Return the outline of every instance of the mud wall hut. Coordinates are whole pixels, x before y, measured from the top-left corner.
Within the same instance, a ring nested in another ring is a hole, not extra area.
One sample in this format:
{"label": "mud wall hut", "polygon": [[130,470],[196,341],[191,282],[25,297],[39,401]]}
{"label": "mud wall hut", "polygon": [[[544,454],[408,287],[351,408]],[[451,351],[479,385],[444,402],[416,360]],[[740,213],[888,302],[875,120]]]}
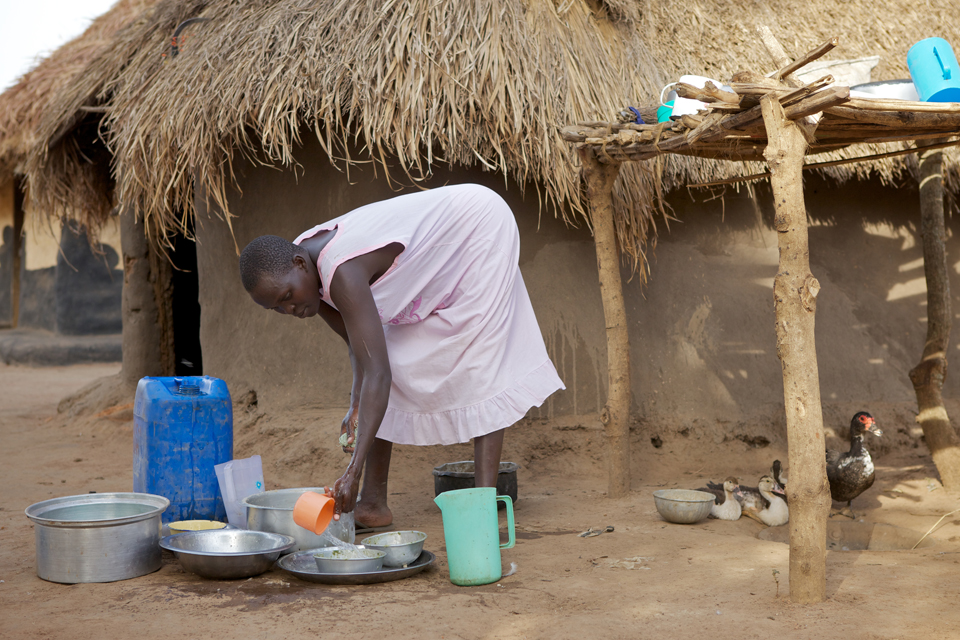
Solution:
{"label": "mud wall hut", "polygon": [[[656,106],[661,86],[687,72],[723,79],[744,67],[773,69],[751,28],[766,23],[787,46],[798,51],[840,33],[842,58],[880,57],[870,80],[905,77],[904,52],[936,26],[945,37],[960,43],[960,29],[949,33],[948,3],[869,5],[854,1],[825,20],[817,3],[755,3],[748,16],[732,1],[673,6],[612,1],[415,3],[165,0],[151,6],[59,94],[27,168],[30,184],[51,214],[102,219],[115,203],[159,247],[195,237],[203,372],[226,379],[235,395],[254,390],[266,410],[306,404],[345,404],[350,383],[344,349],[323,325],[265,313],[245,297],[236,274],[237,250],[259,233],[288,236],[359,205],[407,190],[453,182],[480,181],[501,193],[514,208],[521,231],[521,265],[548,347],[568,388],[533,414],[592,413],[605,398],[603,323],[592,242],[577,176],[578,162],[558,134],[564,123],[608,118],[627,106]],[[760,444],[782,437],[782,385],[771,318],[776,249],[767,188],[686,191],[682,186],[741,174],[741,164],[670,157],[656,165],[624,169],[615,193],[632,350],[634,404],[639,421],[656,424],[656,430]],[[924,332],[923,289],[917,225],[918,202],[912,160],[898,159],[825,171],[808,179],[813,270],[823,285],[817,325],[822,387],[829,422],[856,406],[911,403],[914,395],[906,374],[922,349]],[[93,123],[103,132],[109,154],[107,165],[80,162],[77,132]],[[948,379],[945,396],[960,398],[960,380]],[[175,56],[169,41],[180,25]],[[956,157],[949,158],[950,181],[956,173]],[[109,177],[110,197],[98,188]]]}
{"label": "mud wall hut", "polygon": [[[42,329],[66,335],[119,334],[121,330],[120,301],[122,282],[119,230],[116,217],[102,216],[85,222],[94,222],[93,237],[89,239],[81,215],[68,220],[36,207],[29,195],[23,178],[28,153],[37,142],[38,129],[46,108],[62,88],[76,76],[147,3],[136,0],[121,0],[110,11],[96,19],[83,33],[42,60],[0,95],[0,267],[0,327]],[[96,131],[86,131],[86,138],[96,138]]]}

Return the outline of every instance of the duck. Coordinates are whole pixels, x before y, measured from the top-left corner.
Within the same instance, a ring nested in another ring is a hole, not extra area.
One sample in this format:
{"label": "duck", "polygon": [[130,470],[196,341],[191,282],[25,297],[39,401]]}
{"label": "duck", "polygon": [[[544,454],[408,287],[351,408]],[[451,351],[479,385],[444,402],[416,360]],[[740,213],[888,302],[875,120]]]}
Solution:
{"label": "duck", "polygon": [[826,454],[827,475],[833,501],[848,504],[839,513],[855,519],[856,515],[852,512],[852,500],[871,487],[875,479],[875,469],[869,452],[863,442],[864,433],[869,432],[880,438],[882,432],[874,418],[868,412],[862,411],[854,415],[850,423],[850,448],[846,452],[827,449]]}
{"label": "duck", "polygon": [[722,485],[708,481],[707,486],[698,490],[712,493],[715,497],[715,503],[711,508],[709,517],[718,519],[735,521],[740,518],[742,510],[739,498],[741,496],[738,479],[732,476],[725,479]]}
{"label": "duck", "polygon": [[760,478],[757,489],[741,487],[743,498],[741,502],[742,514],[768,526],[779,526],[785,524],[789,521],[789,509],[784,497],[783,490],[772,477],[765,475]]}
{"label": "duck", "polygon": [[787,470],[782,465],[781,460],[777,459],[773,461],[771,468],[771,476],[785,492],[788,479]]}

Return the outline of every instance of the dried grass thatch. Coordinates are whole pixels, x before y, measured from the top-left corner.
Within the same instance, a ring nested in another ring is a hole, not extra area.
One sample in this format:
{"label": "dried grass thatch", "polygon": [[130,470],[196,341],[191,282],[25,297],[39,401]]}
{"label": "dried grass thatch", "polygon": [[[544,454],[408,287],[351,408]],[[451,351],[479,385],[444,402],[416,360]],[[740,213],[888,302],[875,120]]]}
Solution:
{"label": "dried grass thatch", "polygon": [[98,54],[113,41],[113,36],[150,3],[145,0],[120,0],[106,13],[94,20],[84,33],[60,47],[22,76],[15,84],[0,95],[0,178],[22,172],[29,152],[38,142],[38,129],[48,106],[65,86],[73,81]]}
{"label": "dried grass thatch", "polygon": [[[581,203],[576,162],[560,135],[560,126],[571,118],[596,118],[634,100],[657,67],[638,36],[636,6],[627,2],[504,2],[500,0],[384,2],[368,0],[161,0],[135,28],[124,31],[57,100],[58,115],[43,122],[49,146],[35,150],[29,174],[36,203],[47,211],[86,216],[105,213],[67,193],[76,184],[66,177],[72,136],[62,134],[75,125],[82,106],[107,108],[101,127],[112,153],[118,203],[146,219],[147,228],[159,232],[184,227],[193,210],[194,180],[224,211],[236,153],[281,166],[293,165],[302,133],[315,132],[332,160],[377,160],[394,178],[421,181],[437,165],[482,166],[540,186],[546,206]],[[625,201],[641,205],[624,207],[624,246],[639,260],[653,205],[651,174],[638,170],[619,189]],[[182,21],[195,17],[207,19],[183,30],[187,38],[175,58],[169,56],[171,34]],[[346,158],[352,143],[363,148],[364,158]]]}
{"label": "dried grass thatch", "polygon": [[[77,134],[99,126],[111,152],[117,202],[146,220],[147,228],[160,235],[184,226],[192,212],[195,183],[224,210],[237,152],[279,166],[292,166],[302,133],[316,134],[333,161],[380,161],[393,178],[418,181],[439,164],[483,167],[538,186],[546,205],[556,211],[583,213],[576,157],[560,135],[561,126],[583,120],[608,120],[626,105],[655,105],[661,86],[687,72],[724,79],[741,70],[768,71],[775,67],[755,33],[756,25],[767,24],[791,53],[797,54],[837,34],[842,44],[831,58],[883,57],[873,79],[907,77],[904,54],[912,43],[934,33],[960,44],[960,29],[951,19],[954,8],[947,0],[842,3],[756,0],[747,7],[733,0],[691,0],[681,5],[620,0],[387,0],[159,0],[63,89],[41,124],[41,143],[32,152],[27,172],[36,203],[48,213],[88,219],[106,214],[106,203],[93,197],[100,187],[80,154],[86,144]],[[756,170],[743,164],[670,156],[654,163],[625,165],[615,191],[618,236],[626,254],[641,266],[663,191]],[[889,182],[908,166],[902,158],[839,168],[826,171],[842,179],[876,173]],[[187,27],[179,56],[169,58],[171,36],[180,22],[198,16],[207,20]],[[362,149],[363,157],[346,158],[353,142]],[[859,154],[862,150],[846,150],[832,156]],[[103,119],[88,109],[105,108]]]}

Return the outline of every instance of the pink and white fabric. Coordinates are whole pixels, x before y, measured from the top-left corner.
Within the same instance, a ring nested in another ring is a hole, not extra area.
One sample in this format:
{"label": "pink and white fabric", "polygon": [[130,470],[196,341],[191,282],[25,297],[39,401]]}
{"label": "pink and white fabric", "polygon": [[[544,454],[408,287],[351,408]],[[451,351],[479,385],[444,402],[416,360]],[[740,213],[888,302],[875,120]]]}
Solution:
{"label": "pink and white fabric", "polygon": [[336,230],[317,260],[323,300],[335,308],[328,293],[334,272],[345,261],[395,242],[405,247],[389,270],[371,286],[384,329],[393,379],[388,407],[377,436],[394,443],[422,445],[459,443],[512,425],[556,390],[565,388],[550,360],[519,269],[519,233],[510,208],[497,193],[478,185],[464,184],[410,194],[367,205],[306,231],[295,240],[297,244],[323,230]]}

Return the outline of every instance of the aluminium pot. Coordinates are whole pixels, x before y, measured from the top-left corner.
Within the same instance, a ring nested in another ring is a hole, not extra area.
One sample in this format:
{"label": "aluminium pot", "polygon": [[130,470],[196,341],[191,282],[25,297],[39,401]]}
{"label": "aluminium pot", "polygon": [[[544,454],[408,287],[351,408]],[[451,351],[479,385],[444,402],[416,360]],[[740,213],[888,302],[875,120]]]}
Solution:
{"label": "aluminium pot", "polygon": [[[293,509],[299,497],[308,491],[324,494],[324,487],[294,488],[273,490],[247,496],[242,501],[246,509],[246,523],[248,529],[292,536],[295,540],[295,545],[283,553],[290,553],[332,546],[336,544],[328,538],[317,534],[296,524],[293,519]],[[354,543],[355,536],[354,513],[341,514],[340,521],[332,521],[325,531],[343,542]]]}
{"label": "aluminium pot", "polygon": [[44,580],[66,584],[111,582],[137,577],[158,570],[161,565],[161,550],[159,546],[162,513],[169,505],[169,500],[161,496],[142,493],[99,493],[56,498],[37,503],[27,508],[24,513],[34,523],[36,546],[37,575]]}
{"label": "aluminium pot", "polygon": [[[435,497],[446,491],[475,488],[475,465],[473,460],[442,464],[433,469]],[[518,498],[518,491],[517,472],[520,467],[515,462],[499,462],[496,491],[496,495],[508,495],[515,504]],[[498,508],[503,508],[503,503],[498,503]]]}

